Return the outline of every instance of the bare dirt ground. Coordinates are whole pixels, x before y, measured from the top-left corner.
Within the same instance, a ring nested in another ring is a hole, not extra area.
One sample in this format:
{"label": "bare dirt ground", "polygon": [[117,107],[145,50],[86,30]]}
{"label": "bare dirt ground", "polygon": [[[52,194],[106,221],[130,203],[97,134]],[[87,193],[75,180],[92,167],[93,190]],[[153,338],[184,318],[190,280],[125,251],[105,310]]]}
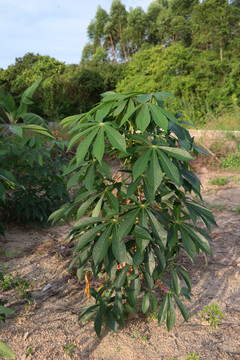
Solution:
{"label": "bare dirt ground", "polygon": [[[70,358],[64,348],[74,343],[71,358],[81,360],[142,360],[147,359],[162,360],[184,360],[189,352],[199,355],[201,360],[215,360],[240,359],[240,215],[236,210],[240,203],[240,174],[232,173],[219,174],[217,170],[210,170],[202,166],[197,170],[203,185],[203,198],[212,209],[219,227],[212,229],[212,246],[213,256],[208,258],[207,266],[203,255],[197,256],[193,266],[186,256],[181,259],[190,272],[193,285],[192,291],[193,295],[191,302],[186,302],[191,317],[187,324],[178,312],[175,327],[168,333],[164,324],[159,328],[156,320],[140,315],[128,321],[119,331],[117,335],[110,331],[104,330],[100,340],[95,335],[92,322],[84,324],[78,322],[78,315],[86,304],[90,304],[94,300],[84,297],[84,282],[79,283],[75,275],[67,271],[71,259],[72,250],[64,239],[70,229],[70,225],[58,226],[49,229],[31,230],[16,227],[7,229],[5,239],[0,238],[0,264],[5,264],[14,277],[19,277],[29,280],[32,302],[22,298],[15,289],[0,293],[0,299],[8,306],[16,310],[16,315],[8,318],[5,324],[0,325],[0,339],[7,343],[16,354],[16,359],[59,360]],[[204,306],[215,302],[218,304],[226,317],[217,329],[212,330],[208,322],[199,315]],[[209,184],[210,179],[221,176],[228,177],[229,181],[225,186],[219,187]],[[4,250],[10,250],[13,255],[9,258],[4,257]],[[156,293],[161,297],[161,289],[156,289]],[[50,283],[49,289],[44,291],[44,287]]]}

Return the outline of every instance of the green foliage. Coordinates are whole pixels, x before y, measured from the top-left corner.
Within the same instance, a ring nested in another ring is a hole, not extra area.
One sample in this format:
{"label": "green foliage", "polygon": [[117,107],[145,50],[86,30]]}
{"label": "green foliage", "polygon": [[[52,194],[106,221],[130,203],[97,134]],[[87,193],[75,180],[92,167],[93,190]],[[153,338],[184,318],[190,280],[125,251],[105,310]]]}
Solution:
{"label": "green foliage", "polygon": [[202,317],[207,320],[212,328],[213,329],[217,328],[221,322],[221,320],[217,317],[220,317],[226,319],[226,318],[223,313],[223,312],[219,307],[217,303],[215,302],[214,304],[210,305],[204,306],[204,310],[199,314],[202,315],[206,315]]}
{"label": "green foliage", "polygon": [[62,176],[63,168],[67,161],[65,157],[64,147],[66,149],[66,143],[61,141],[51,141],[47,142],[37,137],[26,137],[20,138],[16,136],[10,136],[3,139],[4,156],[0,156],[0,168],[17,178],[18,182],[21,186],[15,187],[7,187],[5,198],[1,203],[0,213],[2,221],[10,220],[22,223],[46,224],[49,215],[64,201],[68,201],[68,196],[65,182]]}
{"label": "green foliage", "polygon": [[227,184],[228,180],[228,178],[226,177],[219,177],[215,178],[209,182],[212,185],[222,186],[226,184]]}
{"label": "green foliage", "polygon": [[221,158],[220,163],[223,168],[232,168],[234,167],[239,168],[240,166],[240,153],[239,151],[237,152],[233,152],[235,153],[229,152],[225,158]]}
{"label": "green foliage", "polygon": [[[86,307],[78,319],[95,317],[94,328],[99,337],[104,322],[116,333],[118,324],[122,325],[128,313],[135,314],[138,310],[138,296],[142,294],[141,308],[145,314],[150,308],[153,312],[158,310],[158,322],[160,326],[165,320],[169,331],[175,324],[175,314],[174,305],[178,307],[184,319],[188,321],[187,310],[180,297],[191,298],[191,280],[186,270],[178,260],[178,255],[181,250],[193,261],[196,253],[202,251],[211,254],[209,232],[211,225],[216,225],[214,218],[210,211],[202,205],[191,200],[186,194],[193,192],[201,198],[199,181],[195,174],[190,171],[188,161],[192,159],[191,150],[196,154],[202,150],[195,146],[189,132],[183,128],[177,118],[164,107],[164,102],[173,96],[167,92],[159,92],[152,94],[131,93],[127,94],[118,94],[108,91],[97,106],[87,113],[64,119],[60,124],[64,127],[71,126],[69,150],[78,143],[76,153],[65,173],[68,174],[68,189],[77,184],[79,188],[78,195],[73,201],[66,204],[49,217],[54,222],[61,218],[75,217],[76,221],[69,236],[71,242],[75,244],[74,257],[70,265],[70,270],[77,264],[79,281],[86,270],[86,293],[95,299],[95,305]],[[90,271],[96,276],[106,275],[106,280],[103,286],[97,290],[89,287],[89,277]],[[105,159],[115,159],[120,166],[114,175],[111,170],[112,162]],[[159,304],[154,291],[164,291],[163,302]],[[207,229],[199,228],[196,222],[199,217]],[[166,270],[170,271],[171,278],[167,282],[165,275]]]}

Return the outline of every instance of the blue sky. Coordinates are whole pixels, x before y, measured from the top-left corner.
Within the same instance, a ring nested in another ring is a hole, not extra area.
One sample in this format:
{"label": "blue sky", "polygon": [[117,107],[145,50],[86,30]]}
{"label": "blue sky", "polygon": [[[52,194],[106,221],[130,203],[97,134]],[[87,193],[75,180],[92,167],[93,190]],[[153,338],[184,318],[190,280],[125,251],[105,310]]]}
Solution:
{"label": "blue sky", "polygon": [[[109,12],[112,0],[13,0],[0,0],[0,68],[4,69],[15,62],[15,57],[22,57],[29,52],[38,53],[42,55],[48,55],[68,64],[80,62],[82,49],[88,40],[87,35],[87,26],[95,15],[98,4],[108,12]],[[135,7],[140,6],[146,11],[148,6],[153,0],[121,0],[128,11],[130,6]]]}

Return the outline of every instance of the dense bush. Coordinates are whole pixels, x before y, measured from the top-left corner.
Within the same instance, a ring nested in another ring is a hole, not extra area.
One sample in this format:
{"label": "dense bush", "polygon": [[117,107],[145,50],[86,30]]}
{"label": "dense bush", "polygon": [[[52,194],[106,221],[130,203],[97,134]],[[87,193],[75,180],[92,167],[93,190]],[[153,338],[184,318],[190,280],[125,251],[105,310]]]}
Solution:
{"label": "dense bush", "polygon": [[8,186],[5,196],[5,199],[0,202],[0,216],[2,222],[11,221],[23,224],[29,223],[36,224],[46,224],[50,214],[64,202],[68,201],[68,196],[63,176],[63,168],[67,161],[65,157],[65,152],[66,142],[51,140],[47,142],[35,136],[23,138],[11,135],[7,137],[2,137],[2,147],[0,155],[0,167],[14,176],[17,181],[18,186]]}

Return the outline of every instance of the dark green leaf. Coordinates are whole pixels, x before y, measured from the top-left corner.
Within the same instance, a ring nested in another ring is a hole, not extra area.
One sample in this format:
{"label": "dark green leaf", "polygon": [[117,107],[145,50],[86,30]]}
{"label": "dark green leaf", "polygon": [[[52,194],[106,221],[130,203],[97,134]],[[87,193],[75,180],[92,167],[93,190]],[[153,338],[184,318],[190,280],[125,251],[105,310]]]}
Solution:
{"label": "dark green leaf", "polygon": [[116,289],[120,289],[123,285],[125,281],[127,276],[127,272],[128,272],[130,266],[128,265],[127,265],[121,269],[117,275],[115,281],[114,280],[114,285]]}
{"label": "dark green leaf", "polygon": [[88,191],[92,190],[95,178],[95,168],[93,163],[89,168],[86,174],[85,173],[84,184]]}
{"label": "dark green leaf", "polygon": [[124,137],[117,131],[112,127],[108,125],[106,125],[105,128],[109,140],[112,145],[112,146],[121,151],[126,152],[126,142]]}
{"label": "dark green leaf", "polygon": [[194,260],[194,258],[196,251],[196,247],[194,243],[186,230],[181,226],[181,228],[179,225],[179,228],[182,238],[183,247],[186,252],[189,256],[192,261]]}
{"label": "dark green leaf", "polygon": [[147,165],[151,155],[151,149],[148,149],[137,159],[133,166],[133,177],[134,181],[145,172]]}
{"label": "dark green leaf", "polygon": [[116,333],[117,333],[117,323],[111,311],[109,310],[108,309],[106,313],[107,317],[107,323],[108,325],[111,329],[112,330]]}
{"label": "dark green leaf", "polygon": [[157,242],[161,247],[164,250],[166,248],[167,236],[166,230],[164,228],[156,218],[151,212],[147,210],[148,216],[150,221],[151,227]]}
{"label": "dark green leaf", "polygon": [[175,323],[176,316],[175,315],[175,311],[172,299],[169,295],[168,297],[168,301],[167,314],[167,325],[168,331],[170,331],[174,325]]}
{"label": "dark green leaf", "polygon": [[189,152],[184,149],[179,148],[175,147],[177,148],[172,147],[160,146],[159,149],[167,153],[173,157],[177,159],[185,161],[192,160],[193,158]]}
{"label": "dark green leaf", "polygon": [[165,115],[161,112],[159,106],[158,106],[154,104],[148,104],[151,111],[152,117],[154,121],[156,124],[157,125],[164,130],[167,131],[168,127],[168,120]]}
{"label": "dark green leaf", "polygon": [[180,274],[187,286],[189,290],[190,292],[191,290],[191,280],[189,274],[188,275],[187,271],[184,270],[179,268],[176,268],[177,270]]}
{"label": "dark green leaf", "polygon": [[114,227],[113,231],[112,240],[112,251],[115,257],[119,263],[120,264],[122,265],[126,260],[126,253],[127,253],[125,244],[122,238],[122,237],[119,236],[119,232],[117,227]]}
{"label": "dark green leaf", "polygon": [[161,151],[159,149],[158,152],[160,160],[161,165],[163,170],[166,174],[170,180],[171,180],[179,186],[181,185],[180,176],[177,166]]}
{"label": "dark green leaf", "polygon": [[167,314],[168,302],[168,296],[166,295],[160,307],[158,314],[158,322],[159,326],[163,323],[166,318]]}
{"label": "dark green leaf", "polygon": [[102,315],[99,311],[95,319],[94,324],[94,329],[98,337],[100,337],[101,333],[102,321]]}
{"label": "dark green leaf", "polygon": [[138,128],[141,132],[144,132],[148,125],[149,125],[150,121],[150,115],[149,111],[148,106],[147,104],[144,104],[141,109],[138,113],[136,117],[136,124]]}
{"label": "dark green leaf", "polygon": [[143,298],[142,307],[142,312],[145,313],[148,311],[150,305],[149,294],[150,293],[146,293]]}
{"label": "dark green leaf", "polygon": [[98,232],[102,230],[108,224],[100,224],[91,229],[86,231],[84,234],[80,235],[78,242],[74,250],[74,254],[75,254],[82,248],[87,244],[94,240]]}
{"label": "dark green leaf", "polygon": [[97,241],[93,248],[92,254],[95,265],[99,264],[106,254],[109,246],[109,237],[111,233],[112,229],[112,224],[110,224],[101,235],[100,237]]}
{"label": "dark green leaf", "polygon": [[171,273],[171,276],[174,290],[177,296],[179,296],[181,292],[181,283],[179,278],[176,272],[173,268],[170,269]]}
{"label": "dark green leaf", "polygon": [[151,155],[149,170],[147,174],[148,181],[150,185],[153,188],[154,194],[161,183],[163,178],[163,174],[161,168],[159,164],[158,158],[155,150],[152,151],[152,157]]}
{"label": "dark green leaf", "polygon": [[90,134],[84,138],[84,139],[79,145],[77,149],[77,150],[76,154],[77,164],[81,163],[84,159],[94,138],[98,130],[98,129],[94,128],[96,129],[92,130]]}
{"label": "dark green leaf", "polygon": [[13,133],[22,138],[23,132],[21,126],[9,126],[9,130]]}
{"label": "dark green leaf", "polygon": [[163,271],[164,271],[166,267],[166,262],[165,258],[160,249],[160,248],[155,245],[154,247],[153,245],[153,248],[158,260],[158,264],[160,267],[162,272]]}
{"label": "dark green leaf", "polygon": [[155,295],[151,292],[150,294],[151,306],[152,311],[155,312],[157,309],[158,305],[158,301]]}
{"label": "dark green leaf", "polygon": [[101,127],[96,137],[93,147],[93,154],[99,162],[100,163],[101,163],[104,153],[105,149],[104,134],[104,129],[105,128]]}
{"label": "dark green leaf", "polygon": [[173,295],[175,301],[177,305],[180,310],[183,317],[186,322],[188,322],[188,312],[186,308],[183,304],[177,297]]}
{"label": "dark green leaf", "polygon": [[130,232],[134,224],[139,213],[140,209],[139,208],[131,211],[126,215],[126,219],[122,222],[121,223],[119,229],[119,237],[122,239],[124,239]]}

